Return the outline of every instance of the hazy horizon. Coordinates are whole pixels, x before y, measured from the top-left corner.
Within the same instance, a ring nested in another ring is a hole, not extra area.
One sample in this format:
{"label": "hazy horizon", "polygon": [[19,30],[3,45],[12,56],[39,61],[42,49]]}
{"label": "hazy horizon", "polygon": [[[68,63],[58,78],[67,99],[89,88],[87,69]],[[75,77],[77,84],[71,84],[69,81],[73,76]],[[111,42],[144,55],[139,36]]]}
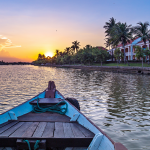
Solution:
{"label": "hazy horizon", "polygon": [[81,48],[88,44],[95,46],[104,46],[105,40],[105,35],[103,26],[111,17],[115,17],[116,21],[127,22],[128,25],[131,24],[135,26],[137,22],[142,21],[140,22],[150,21],[149,16],[144,14],[149,14],[149,7],[150,1],[147,0],[143,1],[136,0],[131,1],[127,0],[126,1],[114,0],[98,1],[100,0],[84,0],[80,1],[78,0],[74,1],[64,0],[65,1],[57,0],[54,1],[50,0],[31,0],[33,1],[25,0],[16,0],[12,1],[8,0],[6,1],[0,1],[0,30],[0,62],[2,58],[9,60],[15,60],[26,61],[30,62],[36,59],[39,53],[46,54],[44,53],[50,52],[54,54],[55,50],[58,49],[62,51],[67,47],[71,46],[73,41],[78,40],[76,41],[80,42]]}

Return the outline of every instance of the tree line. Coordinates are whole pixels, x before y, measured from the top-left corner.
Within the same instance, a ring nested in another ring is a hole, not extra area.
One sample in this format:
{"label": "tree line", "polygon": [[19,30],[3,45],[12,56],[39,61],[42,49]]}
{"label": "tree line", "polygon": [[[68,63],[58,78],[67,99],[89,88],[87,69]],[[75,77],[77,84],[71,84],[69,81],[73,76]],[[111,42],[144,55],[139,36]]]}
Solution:
{"label": "tree line", "polygon": [[86,45],[85,47],[81,48],[80,47],[80,42],[76,41],[72,42],[72,47],[66,47],[64,51],[57,50],[56,49],[55,54],[52,58],[50,57],[45,57],[45,55],[43,54],[38,54],[38,59],[32,63],[37,64],[44,64],[48,63],[53,64],[60,64],[58,65],[67,64],[88,64],[90,65],[94,63],[101,63],[102,66],[102,62],[106,61],[106,60],[110,59],[111,56],[110,55],[107,51],[106,49],[95,47],[90,46],[92,45]]}
{"label": "tree line", "polygon": [[[110,47],[113,49],[115,49],[114,54],[115,57],[118,61],[118,63],[123,56],[124,60],[124,63],[128,62],[126,58],[125,47],[131,40],[135,40],[137,38],[141,38],[141,42],[142,40],[144,43],[144,48],[138,47],[140,46],[135,46],[135,51],[137,59],[138,59],[142,58],[142,62],[143,62],[143,58],[150,55],[150,50],[148,49],[146,49],[146,41],[149,41],[150,43],[150,30],[147,28],[150,26],[149,22],[143,22],[145,23],[139,22],[138,22],[136,26],[128,25],[127,24],[127,23],[116,22],[116,18],[115,20],[112,16],[109,21],[105,23],[104,27],[106,35],[105,42],[106,40],[106,47]],[[117,47],[120,44],[122,44],[124,51],[123,53],[121,52],[120,51]]]}
{"label": "tree line", "polygon": [[[86,64],[101,63],[109,59],[113,56],[115,57],[118,63],[120,63],[120,59],[122,58],[124,59],[124,63],[128,63],[129,66],[128,60],[126,58],[125,47],[130,41],[140,37],[142,39],[140,40],[144,42],[144,48],[140,48],[139,46],[134,46],[136,55],[137,60],[138,59],[142,59],[142,63],[143,65],[143,60],[150,55],[150,50],[146,48],[146,41],[150,41],[150,30],[147,28],[150,26],[149,22],[138,22],[136,26],[128,25],[126,24],[128,23],[117,22],[113,17],[111,18],[110,18],[108,22],[106,22],[104,26],[106,37],[105,39],[106,43],[105,42],[106,48],[110,47],[115,50],[113,55],[113,52],[111,57],[107,50],[100,49],[96,47],[92,47],[91,45],[86,45],[85,47],[81,48],[80,47],[80,42],[76,41],[72,42],[72,44],[70,47],[66,47],[64,51],[57,50],[55,51],[55,55],[51,58],[52,57],[47,57],[46,58],[44,54],[39,54],[37,60],[32,63],[36,64],[40,64],[43,63],[43,64],[47,63],[56,64],[77,64],[75,63],[82,64]],[[124,51],[123,53],[117,48],[119,44],[122,44]]]}

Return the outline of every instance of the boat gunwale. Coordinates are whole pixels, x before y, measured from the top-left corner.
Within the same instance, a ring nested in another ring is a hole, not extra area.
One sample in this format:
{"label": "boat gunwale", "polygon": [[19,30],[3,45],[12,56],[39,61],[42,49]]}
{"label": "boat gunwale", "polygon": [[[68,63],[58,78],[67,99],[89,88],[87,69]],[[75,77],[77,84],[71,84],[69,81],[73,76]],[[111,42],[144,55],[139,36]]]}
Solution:
{"label": "boat gunwale", "polygon": [[41,92],[35,96],[28,100],[10,109],[5,112],[1,113],[0,116],[6,113],[15,108],[17,108],[17,107],[22,105],[31,100],[35,98],[39,95],[46,91],[47,89],[47,88],[42,92]]}
{"label": "boat gunwale", "polygon": [[81,114],[94,126],[105,136],[111,141],[113,145],[117,142],[115,142],[104,132],[104,131],[97,126],[88,118],[80,111],[73,105],[68,101],[67,101],[63,95],[57,90],[56,90],[58,93],[59,94],[71,105]]}
{"label": "boat gunwale", "polygon": [[[88,118],[80,111],[73,105],[68,101],[67,101],[63,95],[56,89],[56,90],[60,96],[61,96],[72,106],[82,115],[95,127],[105,136],[110,140],[113,145],[116,143],[101,129],[97,126]],[[22,103],[17,106],[14,107],[10,109],[5,112],[4,112],[1,114],[0,115],[2,115],[6,113],[15,108],[17,108],[17,107],[22,105],[31,100],[35,98],[39,95],[46,91],[48,88],[46,88],[46,89],[35,96],[28,100]]]}

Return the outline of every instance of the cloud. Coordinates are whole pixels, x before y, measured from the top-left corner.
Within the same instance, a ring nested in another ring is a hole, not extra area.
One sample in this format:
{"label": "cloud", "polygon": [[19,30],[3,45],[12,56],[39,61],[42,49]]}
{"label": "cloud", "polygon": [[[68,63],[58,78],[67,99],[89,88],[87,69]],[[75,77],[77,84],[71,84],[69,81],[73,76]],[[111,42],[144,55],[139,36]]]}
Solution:
{"label": "cloud", "polygon": [[19,45],[14,45],[11,40],[6,37],[3,37],[1,34],[0,36],[0,50],[1,50],[5,48],[11,48],[22,47]]}

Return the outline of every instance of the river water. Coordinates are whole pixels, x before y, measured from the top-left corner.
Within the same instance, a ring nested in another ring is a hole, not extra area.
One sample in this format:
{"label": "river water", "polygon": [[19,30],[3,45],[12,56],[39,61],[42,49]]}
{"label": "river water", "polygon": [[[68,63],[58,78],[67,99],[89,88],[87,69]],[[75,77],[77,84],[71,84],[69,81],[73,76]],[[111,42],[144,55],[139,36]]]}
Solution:
{"label": "river water", "polygon": [[150,76],[138,75],[115,73],[96,71],[88,71],[77,69],[56,68],[46,67],[30,66],[9,65],[7,66],[0,66],[0,113],[4,112],[9,109],[31,98],[44,90],[47,87],[49,79],[55,81],[56,86],[59,91],[66,97],[74,97],[79,101],[82,112],[99,127],[105,132],[116,142],[120,142],[125,145],[128,149],[133,150],[141,150],[150,149],[150,82]]}

